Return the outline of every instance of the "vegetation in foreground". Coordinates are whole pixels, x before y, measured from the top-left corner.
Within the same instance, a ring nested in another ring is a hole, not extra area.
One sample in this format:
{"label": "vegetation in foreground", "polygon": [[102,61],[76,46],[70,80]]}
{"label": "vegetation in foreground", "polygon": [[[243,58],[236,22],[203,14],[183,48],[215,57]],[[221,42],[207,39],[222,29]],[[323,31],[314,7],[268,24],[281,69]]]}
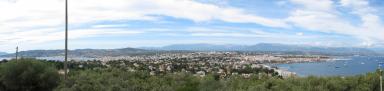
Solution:
{"label": "vegetation in foreground", "polygon": [[240,76],[233,75],[225,79],[221,79],[214,74],[210,74],[204,77],[194,76],[192,74],[180,72],[157,75],[151,75],[147,72],[143,71],[138,71],[132,72],[124,69],[112,67],[105,67],[89,64],[93,66],[87,66],[85,63],[83,68],[72,68],[69,74],[69,79],[65,81],[59,75],[57,69],[61,68],[61,62],[57,62],[29,59],[23,59],[16,61],[12,60],[8,62],[2,61],[3,62],[0,67],[0,71],[1,91],[80,91],[379,91],[379,77],[378,72],[361,75],[345,77],[314,77],[314,76],[299,78],[289,78],[283,79],[279,77],[264,76],[258,77],[258,75],[253,76],[250,78],[244,78]]}
{"label": "vegetation in foreground", "polygon": [[[0,69],[0,82],[1,80],[0,89],[2,91],[50,91],[56,87],[60,82],[61,81],[57,69],[43,61],[39,61],[32,59],[21,59],[17,61],[13,60],[12,60],[8,62],[4,63],[1,64]],[[4,62],[6,61],[1,61]]]}

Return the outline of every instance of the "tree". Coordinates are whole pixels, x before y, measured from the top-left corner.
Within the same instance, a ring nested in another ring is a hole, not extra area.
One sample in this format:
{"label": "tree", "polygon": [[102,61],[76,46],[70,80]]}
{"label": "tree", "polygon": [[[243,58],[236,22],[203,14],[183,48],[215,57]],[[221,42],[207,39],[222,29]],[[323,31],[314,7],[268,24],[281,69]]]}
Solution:
{"label": "tree", "polygon": [[1,83],[5,88],[8,91],[50,91],[57,86],[60,80],[60,78],[57,70],[52,66],[47,64],[47,63],[34,59],[19,59],[18,61],[12,60],[8,62],[1,65],[0,68],[0,75]]}

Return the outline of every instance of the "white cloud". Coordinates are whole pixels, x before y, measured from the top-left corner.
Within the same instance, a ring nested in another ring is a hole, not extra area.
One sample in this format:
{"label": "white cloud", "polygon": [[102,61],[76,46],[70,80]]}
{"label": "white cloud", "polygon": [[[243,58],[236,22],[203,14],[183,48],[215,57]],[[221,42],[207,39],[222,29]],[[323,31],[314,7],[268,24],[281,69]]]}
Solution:
{"label": "white cloud", "polygon": [[[191,20],[197,22],[208,22],[213,20],[217,20],[226,22],[243,23],[253,23],[271,27],[289,27],[283,20],[277,19],[272,19],[249,14],[243,10],[238,8],[219,6],[212,4],[206,4],[191,0],[69,0],[69,18],[70,26],[80,26],[86,24],[91,24],[95,22],[106,21],[142,20],[154,21],[159,20],[160,16],[167,16]],[[0,0],[0,36],[7,36],[7,38],[1,37],[0,41],[6,43],[13,43],[17,41],[34,41],[45,42],[42,40],[47,40],[60,39],[58,35],[59,31],[63,31],[64,17],[64,0]],[[107,30],[110,26],[115,27],[119,25],[109,25],[105,26],[98,26],[95,28],[103,28]],[[88,32],[85,34],[92,34],[90,30],[83,30],[80,32]],[[103,31],[95,31],[99,33]],[[49,36],[54,35],[56,36]]]}
{"label": "white cloud", "polygon": [[[161,22],[161,16],[168,16],[176,18],[191,20],[197,22],[207,22],[215,20],[236,23],[250,23],[262,25],[267,27],[283,29],[292,27],[291,25],[314,31],[354,36],[365,41],[362,45],[372,44],[380,41],[384,41],[383,24],[380,17],[376,14],[379,11],[369,6],[368,0],[342,0],[339,2],[332,0],[290,0],[290,2],[301,7],[291,12],[287,18],[281,19],[276,19],[264,17],[247,13],[245,9],[236,8],[225,5],[210,4],[198,2],[193,0],[69,0],[69,12],[70,26],[81,26],[85,24],[94,24],[95,22],[106,21],[144,20],[147,21]],[[13,44],[20,42],[40,43],[63,39],[64,7],[64,0],[0,0],[0,42],[2,45]],[[142,30],[141,32],[115,28],[129,26],[124,24],[117,25],[113,24],[108,25],[96,25],[89,29],[79,29],[71,30],[71,39],[78,39],[88,37],[102,36],[105,34],[113,35],[124,34],[135,34],[144,33]],[[199,36],[224,36],[243,37],[284,36],[283,34],[279,35],[275,35],[261,31],[256,31],[248,33],[234,32],[211,30],[204,31],[195,29],[192,35]],[[342,18],[342,14],[335,8],[340,7],[351,8],[351,14],[354,14],[361,18],[362,24],[351,24],[351,22]],[[166,29],[162,30],[155,29],[151,31],[170,31]],[[289,4],[289,3],[281,1],[280,4]]]}
{"label": "white cloud", "polygon": [[277,19],[272,19],[249,14],[247,14],[244,10],[236,8],[230,7],[222,7],[212,4],[207,4],[201,3],[191,0],[97,0],[99,1],[91,0],[77,0],[75,1],[70,1],[70,9],[71,21],[75,23],[80,22],[88,22],[106,20],[156,20],[159,18],[158,15],[163,16],[168,16],[185,19],[191,20],[197,22],[204,22],[208,21],[217,20],[228,22],[241,23],[253,23],[262,25],[270,27],[289,27],[284,21]]}
{"label": "white cloud", "polygon": [[330,0],[290,0],[292,3],[300,5],[307,9],[311,10],[322,11],[331,11],[333,6],[332,6],[334,2]]}
{"label": "white cloud", "polygon": [[[59,40],[63,40],[64,38],[64,31],[54,31],[58,29],[37,29],[39,30],[30,31],[26,31],[14,33],[6,34],[0,34],[0,36],[4,36],[5,37],[0,37],[0,40],[5,40],[9,43],[24,43],[28,44],[33,43],[41,43]],[[110,29],[106,30],[102,29],[79,29],[77,30],[73,30],[69,31],[70,35],[69,34],[69,39],[76,39],[80,38],[93,37],[103,35],[118,35],[137,34],[142,33],[144,32],[136,31],[130,31],[123,29]]]}
{"label": "white cloud", "polygon": [[304,34],[303,32],[299,32],[297,33],[296,34],[296,35],[301,36],[305,35]]}
{"label": "white cloud", "polygon": [[118,28],[130,26],[131,25],[125,24],[101,24],[99,25],[93,25],[92,28]]}
{"label": "white cloud", "polygon": [[241,39],[245,41],[248,40],[246,41],[257,39],[260,41],[265,40],[275,40],[273,41],[268,41],[270,42],[274,42],[284,40],[285,42],[290,41],[305,41],[318,38],[320,36],[314,35],[304,35],[304,33],[289,34],[285,33],[268,32],[261,30],[253,28],[235,28],[229,27],[213,28],[193,27],[186,29],[186,31],[192,36],[193,36],[205,38],[220,38],[237,39]]}
{"label": "white cloud", "polygon": [[359,14],[363,14],[370,13],[378,11],[373,8],[369,6],[369,2],[366,0],[341,0],[340,3],[342,6],[352,8],[354,10],[353,13]]}
{"label": "white cloud", "polygon": [[375,9],[369,6],[369,2],[365,0],[341,0],[340,3],[341,7],[350,8],[352,12],[350,13],[358,15],[363,23],[359,24],[352,24],[351,21],[343,19],[342,13],[335,9],[335,5],[334,1],[330,0],[291,0],[291,2],[304,6],[304,7],[291,12],[291,16],[287,17],[287,21],[291,22],[294,26],[305,28],[309,30],[322,32],[331,33],[354,36],[359,39],[363,40],[363,44],[372,43],[379,41],[384,41],[384,32],[381,30],[384,30],[383,25],[380,21],[380,17],[375,14]]}
{"label": "white cloud", "polygon": [[235,28],[226,27],[222,28],[213,28],[195,27],[190,27],[192,28],[188,28],[186,31],[190,33],[190,35],[194,36],[203,37],[241,37],[245,38],[250,37],[250,38],[259,37],[270,37],[274,34],[272,33],[270,33],[259,30],[253,29]]}
{"label": "white cloud", "polygon": [[289,2],[285,1],[277,1],[276,4],[280,6],[283,6],[287,4]]}

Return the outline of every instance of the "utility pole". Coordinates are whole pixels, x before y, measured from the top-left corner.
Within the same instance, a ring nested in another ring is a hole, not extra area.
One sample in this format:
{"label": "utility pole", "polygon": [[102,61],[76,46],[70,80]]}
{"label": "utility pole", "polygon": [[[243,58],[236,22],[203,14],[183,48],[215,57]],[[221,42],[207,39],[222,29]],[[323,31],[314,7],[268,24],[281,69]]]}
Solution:
{"label": "utility pole", "polygon": [[380,78],[379,76],[380,80],[380,91],[382,91],[383,87],[382,89],[382,71],[379,67],[379,72],[380,76],[379,74]]}
{"label": "utility pole", "polygon": [[68,54],[68,0],[65,0],[65,53],[64,68],[64,79],[67,80],[67,78],[68,72],[67,74],[68,70],[67,66]]}
{"label": "utility pole", "polygon": [[18,59],[18,49],[19,49],[17,45],[16,49],[15,58],[16,62]]}
{"label": "utility pole", "polygon": [[381,67],[383,63],[381,61],[378,66],[379,72],[379,74],[380,78],[379,76],[380,82],[380,91],[383,91],[382,88],[383,90],[382,86],[383,82],[382,84],[382,72]]}
{"label": "utility pole", "polygon": [[379,69],[380,73],[379,71],[380,75],[380,91],[383,91],[382,88],[383,90],[382,85],[382,71],[383,70]]}
{"label": "utility pole", "polygon": [[380,76],[379,74],[380,78],[379,76],[380,80],[380,91],[382,91],[383,87],[382,89],[382,71],[379,67],[379,72]]}

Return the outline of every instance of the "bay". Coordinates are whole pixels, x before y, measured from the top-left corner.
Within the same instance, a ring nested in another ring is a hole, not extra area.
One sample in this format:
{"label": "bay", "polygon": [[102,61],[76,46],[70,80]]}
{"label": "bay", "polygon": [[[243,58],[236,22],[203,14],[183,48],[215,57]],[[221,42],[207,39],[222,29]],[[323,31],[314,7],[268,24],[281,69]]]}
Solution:
{"label": "bay", "polygon": [[293,72],[295,72],[298,76],[302,77],[309,76],[349,76],[363,74],[376,71],[379,67],[378,65],[380,62],[384,63],[384,57],[382,56],[354,56],[350,57],[346,57],[345,59],[341,60],[336,60],[324,62],[320,62],[302,63],[281,64],[276,64],[272,65],[275,66],[280,69],[287,70]]}

